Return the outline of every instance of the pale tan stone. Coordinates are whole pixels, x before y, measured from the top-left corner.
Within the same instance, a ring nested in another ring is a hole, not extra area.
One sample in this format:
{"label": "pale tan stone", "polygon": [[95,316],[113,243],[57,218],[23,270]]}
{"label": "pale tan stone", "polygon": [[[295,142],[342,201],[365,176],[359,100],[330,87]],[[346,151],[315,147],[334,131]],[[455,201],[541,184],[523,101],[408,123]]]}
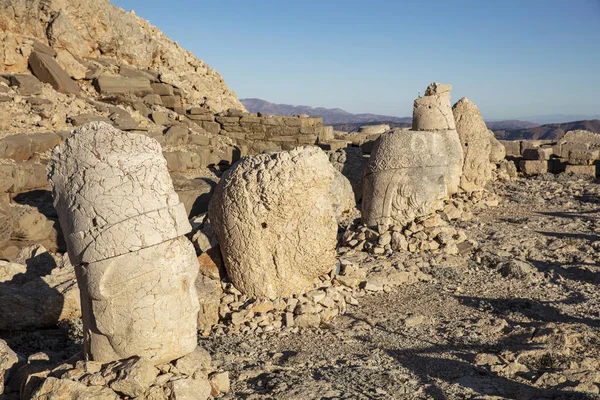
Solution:
{"label": "pale tan stone", "polygon": [[434,82],[428,86],[424,96],[417,98],[414,102],[412,128],[414,130],[455,130],[455,123],[452,111],[450,96],[451,85],[441,84]]}
{"label": "pale tan stone", "polygon": [[314,278],[329,271],[334,266],[337,225],[329,193],[336,172],[323,151],[314,147],[304,147],[285,152],[245,157],[227,171],[217,186],[209,207],[209,214],[212,226],[220,245],[228,275],[237,289],[248,295],[263,298],[286,297],[309,288]]}

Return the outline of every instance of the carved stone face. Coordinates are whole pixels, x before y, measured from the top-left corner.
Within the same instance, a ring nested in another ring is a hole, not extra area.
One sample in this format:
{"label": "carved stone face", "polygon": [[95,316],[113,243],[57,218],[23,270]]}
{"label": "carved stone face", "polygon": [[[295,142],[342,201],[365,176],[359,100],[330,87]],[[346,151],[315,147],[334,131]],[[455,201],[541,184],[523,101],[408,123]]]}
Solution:
{"label": "carved stone face", "polygon": [[370,217],[365,223],[372,226],[379,225],[404,225],[412,221],[417,217],[427,214],[439,204],[448,194],[443,172],[440,167],[423,167],[419,168],[413,168],[395,169],[377,172],[365,176],[364,182],[365,188],[371,192],[371,196],[365,196],[363,203],[363,212]]}
{"label": "carved stone face", "polygon": [[133,253],[90,264],[81,268],[82,277],[86,287],[82,291],[82,302],[86,302],[92,313],[84,313],[84,328],[89,338],[90,347],[85,351],[97,361],[128,357],[135,354],[149,354],[149,357],[157,362],[177,358],[177,352],[182,352],[181,348],[193,350],[196,344],[195,334],[199,304],[194,284],[198,271],[198,266],[193,247],[185,238],[180,238]]}

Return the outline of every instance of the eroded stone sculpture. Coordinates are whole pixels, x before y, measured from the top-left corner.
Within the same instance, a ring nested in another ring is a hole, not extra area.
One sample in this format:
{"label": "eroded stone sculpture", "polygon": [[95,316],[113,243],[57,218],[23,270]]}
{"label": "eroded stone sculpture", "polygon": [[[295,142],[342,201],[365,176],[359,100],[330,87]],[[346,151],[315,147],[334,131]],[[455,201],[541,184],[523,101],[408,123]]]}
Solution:
{"label": "eroded stone sculpture", "polygon": [[315,278],[331,270],[335,262],[337,223],[330,196],[330,188],[337,172],[329,162],[326,153],[315,147],[302,147],[290,151],[246,157],[226,172],[217,186],[209,207],[209,217],[220,245],[227,272],[235,287],[247,295],[262,298],[286,297],[307,290]]}
{"label": "eroded stone sculpture", "polygon": [[450,96],[450,92],[452,85],[434,82],[428,86],[423,97],[419,97],[414,102],[412,128],[414,130],[455,130],[455,123],[452,111]]}
{"label": "eroded stone sculpture", "polygon": [[462,98],[452,107],[457,130],[462,146],[464,157],[463,169],[460,184],[461,189],[467,192],[482,190],[485,186],[492,178],[492,172],[494,171],[496,162],[500,162],[504,157],[503,147],[495,138],[493,134],[488,129],[477,106],[467,98]]}
{"label": "eroded stone sculpture", "polygon": [[379,226],[404,225],[419,217],[435,211],[448,196],[458,191],[462,170],[463,154],[460,141],[456,130],[450,102],[450,86],[434,83],[428,87],[425,97],[415,100],[413,120],[413,130],[402,130],[396,129],[382,135],[376,143],[365,171],[363,182],[363,197],[362,222],[369,226]]}
{"label": "eroded stone sculpture", "polygon": [[154,140],[142,135],[122,132],[103,122],[92,122],[80,128],[62,144],[54,149],[48,169],[55,205],[66,240],[71,261],[75,267],[81,294],[85,352],[89,359],[106,362],[137,355],[147,357],[157,364],[175,359],[193,351],[196,346],[196,325],[199,306],[194,284],[198,271],[198,264],[193,246],[183,235],[191,231],[184,207],[174,191],[160,145]]}

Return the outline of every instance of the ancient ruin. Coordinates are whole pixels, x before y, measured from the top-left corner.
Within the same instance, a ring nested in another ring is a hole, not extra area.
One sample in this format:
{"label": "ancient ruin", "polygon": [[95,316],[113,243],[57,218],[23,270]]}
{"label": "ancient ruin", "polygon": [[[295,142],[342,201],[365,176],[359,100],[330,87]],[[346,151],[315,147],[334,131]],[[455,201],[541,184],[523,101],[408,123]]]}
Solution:
{"label": "ancient ruin", "polygon": [[244,158],[223,176],[216,189],[209,210],[209,216],[221,248],[227,272],[233,283],[242,293],[261,298],[287,297],[307,290],[315,278],[331,270],[335,262],[335,247],[337,227],[335,214],[330,196],[330,188],[336,178],[336,174],[346,179],[331,166],[325,153],[318,148],[302,147],[290,151]]}
{"label": "ancient ruin", "polygon": [[192,351],[196,345],[196,323],[198,304],[194,283],[197,275],[197,262],[193,247],[183,235],[191,231],[185,210],[174,191],[159,144],[146,136],[124,133],[102,122],[93,122],[75,131],[66,141],[54,149],[48,169],[55,205],[67,244],[71,263],[75,266],[82,299],[82,315],[84,326],[86,355],[89,360],[104,362],[112,361],[136,355],[146,357],[157,364],[178,358]]}
{"label": "ancient ruin", "polygon": [[[490,399],[588,399],[600,396],[598,289],[600,174],[600,121],[580,121],[512,131],[515,121],[488,121],[497,111],[463,98],[451,106],[450,85],[433,83],[413,102],[413,119],[362,113],[358,122],[329,126],[309,107],[275,116],[269,106],[249,113],[219,73],[141,18],[104,0],[0,0],[0,400],[100,399],[179,400],[238,399],[396,399],[467,398]],[[392,107],[415,96],[409,84],[387,92]],[[212,33],[200,38],[227,52],[236,51]],[[482,94],[457,78],[456,89],[477,100]],[[329,108],[329,122],[349,113]],[[230,14],[223,13],[221,23],[231,31]],[[298,57],[311,58],[310,50],[301,50]],[[450,66],[443,61],[438,67],[437,74]],[[251,51],[266,51],[259,42]]]}
{"label": "ancient ruin", "polygon": [[[413,130],[395,130],[382,135],[378,140],[373,150],[366,169],[363,184],[363,198],[362,221],[369,226],[381,226],[404,225],[418,217],[426,215],[438,209],[449,195],[457,192],[462,171],[463,155],[452,114],[447,115],[450,105],[449,91],[451,86],[434,83],[427,88],[426,96],[415,101]],[[439,108],[431,108],[423,105],[429,102],[439,104]]]}

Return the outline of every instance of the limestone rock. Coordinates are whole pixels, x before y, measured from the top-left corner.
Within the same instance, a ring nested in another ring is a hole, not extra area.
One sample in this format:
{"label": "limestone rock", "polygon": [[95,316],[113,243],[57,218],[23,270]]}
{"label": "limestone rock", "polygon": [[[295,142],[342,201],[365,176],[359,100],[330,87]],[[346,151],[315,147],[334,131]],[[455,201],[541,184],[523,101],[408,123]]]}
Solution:
{"label": "limestone rock", "polygon": [[112,390],[108,388],[100,386],[86,386],[85,384],[67,379],[59,379],[52,377],[48,377],[38,389],[33,393],[32,400],[76,400],[83,399],[106,400],[119,400],[119,396]]}
{"label": "limestone rock", "polygon": [[131,78],[116,76],[100,76],[95,82],[98,92],[103,95],[120,94],[134,94],[142,97],[153,93],[150,83],[147,79]]}
{"label": "limestone rock", "polygon": [[42,84],[35,76],[27,74],[17,74],[9,76],[10,84],[12,86],[17,86],[18,92],[22,95],[26,96],[37,95],[42,92]]}
{"label": "limestone rock", "polygon": [[442,201],[451,193],[455,192],[461,175],[463,154],[457,132],[453,130],[444,131],[393,131],[383,134],[376,144],[366,169],[363,185],[363,223],[369,226],[384,225],[403,225],[420,216],[428,214],[442,206]]}
{"label": "limestone rock", "polygon": [[69,255],[74,265],[102,260],[158,244],[188,233],[191,229],[184,206],[180,203],[167,170],[160,146],[157,142],[143,135],[124,133],[103,122],[92,122],[81,127],[61,145],[54,149],[48,169],[54,195],[54,203],[59,215],[60,224],[69,245]]}
{"label": "limestone rock", "polygon": [[8,345],[4,340],[0,339],[0,395],[4,392],[5,382],[8,382],[13,367],[19,360],[17,355]]}
{"label": "limestone rock", "polygon": [[197,370],[206,370],[210,368],[211,362],[211,357],[209,353],[205,350],[200,347],[196,347],[193,351],[180,359],[176,360],[175,365],[178,371],[183,374],[190,376],[194,376]]}
{"label": "limestone rock", "polygon": [[499,156],[497,155],[492,156],[492,151],[497,149],[492,147],[494,138],[490,134],[477,106],[466,98],[462,98],[452,108],[457,130],[462,146],[464,157],[463,170],[460,183],[461,189],[470,192],[483,189],[488,182],[492,179],[492,172],[496,167],[490,160]]}
{"label": "limestone rock", "polygon": [[341,218],[341,216],[355,208],[356,204],[355,199],[354,192],[348,179],[340,172],[336,170],[334,180],[330,186],[330,193],[331,203],[336,217]]}
{"label": "limestone rock", "polygon": [[159,144],[152,139],[142,135],[124,133],[102,122],[93,122],[82,127],[53,151],[48,168],[56,209],[65,235],[71,261],[76,266],[77,278],[81,290],[82,312],[84,328],[84,349],[87,357],[95,361],[108,362],[136,355],[147,357],[156,365],[182,356],[195,349],[198,300],[194,284],[199,269],[193,245],[183,236],[191,230],[185,210],[174,191]]}
{"label": "limestone rock", "polygon": [[78,94],[80,91],[79,87],[52,57],[42,53],[36,52],[32,52],[29,58],[29,65],[35,76],[43,82],[48,83],[56,90],[62,93],[69,94]]}
{"label": "limestone rock", "polygon": [[434,82],[428,86],[424,96],[415,100],[413,110],[413,130],[455,130],[455,123],[451,106],[450,95],[451,85],[441,84]]}
{"label": "limestone rock", "polygon": [[186,378],[173,381],[168,383],[168,386],[171,391],[171,395],[168,400],[206,400],[209,398],[211,391],[211,385],[207,378],[201,377],[195,378]]}
{"label": "limestone rock", "polygon": [[312,147],[302,147],[286,152],[245,157],[226,172],[217,186],[209,207],[209,214],[212,226],[220,245],[228,275],[236,287],[247,295],[262,298],[285,297],[306,290],[314,278],[329,271],[334,266],[337,225],[330,198],[330,186],[335,178],[335,171],[322,150]]}
{"label": "limestone rock", "polygon": [[84,65],[79,62],[67,51],[62,50],[56,54],[56,61],[64,70],[69,76],[76,80],[80,80],[85,78],[88,69]]}
{"label": "limestone rock", "polygon": [[112,366],[106,367],[117,373],[116,378],[111,381],[110,386],[114,391],[130,397],[138,397],[147,390],[154,381],[158,375],[159,371],[150,360],[143,357],[131,357],[129,359],[117,362]]}

